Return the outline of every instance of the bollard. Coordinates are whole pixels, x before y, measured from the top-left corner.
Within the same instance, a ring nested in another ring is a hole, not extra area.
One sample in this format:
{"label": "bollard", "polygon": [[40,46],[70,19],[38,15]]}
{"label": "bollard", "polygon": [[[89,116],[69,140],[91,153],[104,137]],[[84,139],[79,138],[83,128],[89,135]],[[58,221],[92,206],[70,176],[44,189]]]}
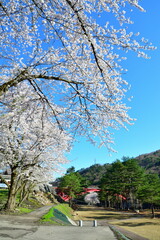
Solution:
{"label": "bollard", "polygon": [[79,226],[82,227],[83,225],[83,224],[82,220],[79,220]]}
{"label": "bollard", "polygon": [[97,220],[94,220],[93,223],[93,227],[97,227]]}

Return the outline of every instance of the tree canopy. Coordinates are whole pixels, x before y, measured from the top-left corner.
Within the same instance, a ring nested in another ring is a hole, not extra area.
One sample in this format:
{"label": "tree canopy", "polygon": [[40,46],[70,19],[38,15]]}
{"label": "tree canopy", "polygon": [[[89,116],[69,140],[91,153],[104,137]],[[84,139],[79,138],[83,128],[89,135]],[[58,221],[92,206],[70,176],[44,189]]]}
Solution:
{"label": "tree canopy", "polygon": [[[90,1],[62,0],[5,0],[0,2],[0,67],[1,71],[0,76],[0,95],[4,95],[7,90],[12,88],[25,81],[34,90],[45,106],[48,105],[52,110],[55,123],[60,129],[66,129],[73,134],[77,133],[85,135],[90,140],[94,143],[94,135],[100,138],[101,144],[105,144],[109,147],[112,140],[110,133],[111,128],[117,128],[126,124],[130,124],[132,120],[127,113],[128,109],[124,101],[127,83],[122,77],[122,73],[124,70],[120,64],[123,59],[122,52],[134,51],[139,56],[146,57],[145,50],[155,48],[144,39],[128,30],[128,25],[132,23],[126,12],[132,8],[143,11],[137,0]],[[103,21],[101,21],[100,16],[103,16]]]}
{"label": "tree canopy", "polygon": [[150,174],[146,174],[145,179],[145,180],[141,186],[139,187],[138,191],[137,196],[143,203],[147,203],[151,204],[153,218],[154,216],[155,218],[154,205],[159,205],[160,201],[160,179],[158,175],[159,174],[148,173]]}
{"label": "tree canopy", "polygon": [[12,209],[15,207],[15,201],[17,193],[21,188],[24,182],[33,184],[36,183],[38,184],[48,182],[52,180],[55,171],[59,171],[60,164],[65,163],[67,161],[64,154],[69,148],[69,144],[70,140],[68,135],[67,135],[54,125],[50,118],[52,117],[52,113],[48,110],[47,112],[43,110],[43,104],[40,104],[39,100],[32,89],[24,83],[21,83],[17,88],[11,91],[9,90],[6,94],[8,98],[4,97],[3,102],[3,107],[0,112],[1,119],[0,124],[0,159],[1,157],[0,166],[6,168],[10,168],[11,174],[11,183],[9,189],[9,196],[7,208]]}
{"label": "tree canopy", "polygon": [[[46,169],[50,164],[52,170],[57,169],[57,165],[64,160],[64,151],[68,149],[68,144],[77,134],[83,135],[94,144],[97,136],[101,145],[104,145],[111,149],[111,144],[113,140],[111,136],[111,129],[117,129],[132,123],[133,119],[128,114],[128,107],[125,102],[125,93],[128,87],[126,81],[122,78],[123,68],[120,63],[126,56],[126,52],[133,51],[139,56],[147,58],[146,50],[155,49],[149,42],[137,34],[130,32],[128,27],[131,21],[127,14],[128,10],[132,9],[144,11],[137,0],[124,0],[102,1],[92,0],[87,1],[67,0],[2,0],[0,4],[0,119],[2,135],[0,142],[0,155],[3,165],[8,164],[12,170],[15,183],[18,176],[29,176],[30,180],[38,177],[29,171],[36,161],[37,171],[42,168]],[[49,173],[45,171],[44,177]],[[14,190],[13,196],[17,190]]]}
{"label": "tree canopy", "polygon": [[83,187],[83,182],[84,180],[78,172],[73,172],[69,173],[65,175],[61,178],[60,179],[59,187],[58,188],[62,191],[69,196],[70,200],[70,204],[72,204],[72,199],[76,197],[81,191],[82,193]]}
{"label": "tree canopy", "polygon": [[[145,172],[143,168],[139,166],[136,160],[134,159],[129,159],[122,162],[119,160],[115,161],[107,170],[104,176],[102,177],[101,182],[101,187],[103,192],[102,194],[102,198],[104,199],[110,197],[115,197],[118,201],[124,199],[126,200],[127,207],[128,209],[131,204],[135,209],[136,201],[136,195],[138,191],[140,186],[144,183]],[[118,196],[120,196],[120,200],[119,198]]]}

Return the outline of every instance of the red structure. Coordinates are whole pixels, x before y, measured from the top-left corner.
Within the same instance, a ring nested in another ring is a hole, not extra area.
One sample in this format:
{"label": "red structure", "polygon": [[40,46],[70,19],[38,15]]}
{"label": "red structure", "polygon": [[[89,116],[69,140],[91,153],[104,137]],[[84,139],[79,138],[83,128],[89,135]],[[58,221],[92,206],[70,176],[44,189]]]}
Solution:
{"label": "red structure", "polygon": [[[60,199],[63,199],[64,201],[68,201],[72,198],[70,197],[60,190],[59,189],[58,187],[54,189],[56,190],[58,196],[62,198]],[[82,195],[93,192],[97,192],[102,191],[100,189],[96,188],[85,188],[84,191],[77,195]]]}
{"label": "red structure", "polygon": [[[57,187],[55,187],[55,190],[58,196],[62,199],[67,202],[68,201],[72,198],[70,197],[63,192]],[[102,190],[98,188],[84,188],[84,191],[79,194],[76,195],[84,195],[88,193],[94,192],[98,192]],[[115,196],[116,196],[122,199],[122,200],[126,200],[126,199],[125,197],[121,195],[115,194]]]}
{"label": "red structure", "polygon": [[61,200],[62,198],[64,201],[68,201],[72,198],[70,197],[64,193],[60,191],[58,191],[57,194],[60,198],[61,196]]}

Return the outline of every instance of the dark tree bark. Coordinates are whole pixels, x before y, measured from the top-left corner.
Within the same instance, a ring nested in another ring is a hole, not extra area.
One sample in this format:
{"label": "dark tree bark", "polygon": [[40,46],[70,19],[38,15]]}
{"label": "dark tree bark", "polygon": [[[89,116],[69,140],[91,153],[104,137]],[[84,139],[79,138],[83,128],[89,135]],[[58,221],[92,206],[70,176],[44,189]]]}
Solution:
{"label": "dark tree bark", "polygon": [[12,168],[11,171],[11,181],[10,188],[7,201],[6,206],[5,204],[5,209],[8,210],[13,211],[15,209],[16,203],[17,186],[17,175],[16,168]]}

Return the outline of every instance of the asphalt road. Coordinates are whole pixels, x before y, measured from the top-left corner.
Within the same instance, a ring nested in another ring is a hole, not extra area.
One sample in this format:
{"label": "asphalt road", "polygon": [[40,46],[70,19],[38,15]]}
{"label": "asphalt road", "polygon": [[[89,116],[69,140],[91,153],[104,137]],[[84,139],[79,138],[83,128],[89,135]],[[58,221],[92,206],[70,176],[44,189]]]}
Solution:
{"label": "asphalt road", "polygon": [[30,214],[23,216],[14,216],[0,215],[0,240],[9,240],[13,239],[24,240],[114,240],[116,239],[113,233],[108,226],[104,226],[92,227],[93,223],[88,221],[83,227],[75,226],[51,226],[38,225],[37,220],[42,213],[43,212],[48,210],[45,208],[35,216],[35,214]]}
{"label": "asphalt road", "polygon": [[117,239],[115,238],[113,233],[108,226],[88,227],[89,226],[84,227],[68,226],[39,226],[34,224],[13,222],[8,219],[9,220],[1,220],[0,225],[0,240],[9,240],[13,239],[28,240],[113,240]]}
{"label": "asphalt road", "polygon": [[0,239],[3,240],[19,239],[22,240],[114,240],[116,239],[113,234],[109,227],[87,227],[57,226],[33,226],[17,225],[7,226],[5,221],[1,223],[0,232]]}
{"label": "asphalt road", "polygon": [[[83,227],[75,226],[58,226],[52,225],[46,226],[38,224],[38,221],[42,215],[49,211],[52,206],[45,206],[30,213],[23,215],[19,216],[11,215],[4,215],[0,214],[0,240],[10,240],[14,239],[21,240],[115,240],[117,239],[112,232],[108,226],[108,221],[104,219],[105,220],[98,220],[98,227],[93,227],[93,221],[83,221]],[[134,233],[118,227],[119,231],[130,239],[137,240],[149,240],[146,238],[144,238]]]}

